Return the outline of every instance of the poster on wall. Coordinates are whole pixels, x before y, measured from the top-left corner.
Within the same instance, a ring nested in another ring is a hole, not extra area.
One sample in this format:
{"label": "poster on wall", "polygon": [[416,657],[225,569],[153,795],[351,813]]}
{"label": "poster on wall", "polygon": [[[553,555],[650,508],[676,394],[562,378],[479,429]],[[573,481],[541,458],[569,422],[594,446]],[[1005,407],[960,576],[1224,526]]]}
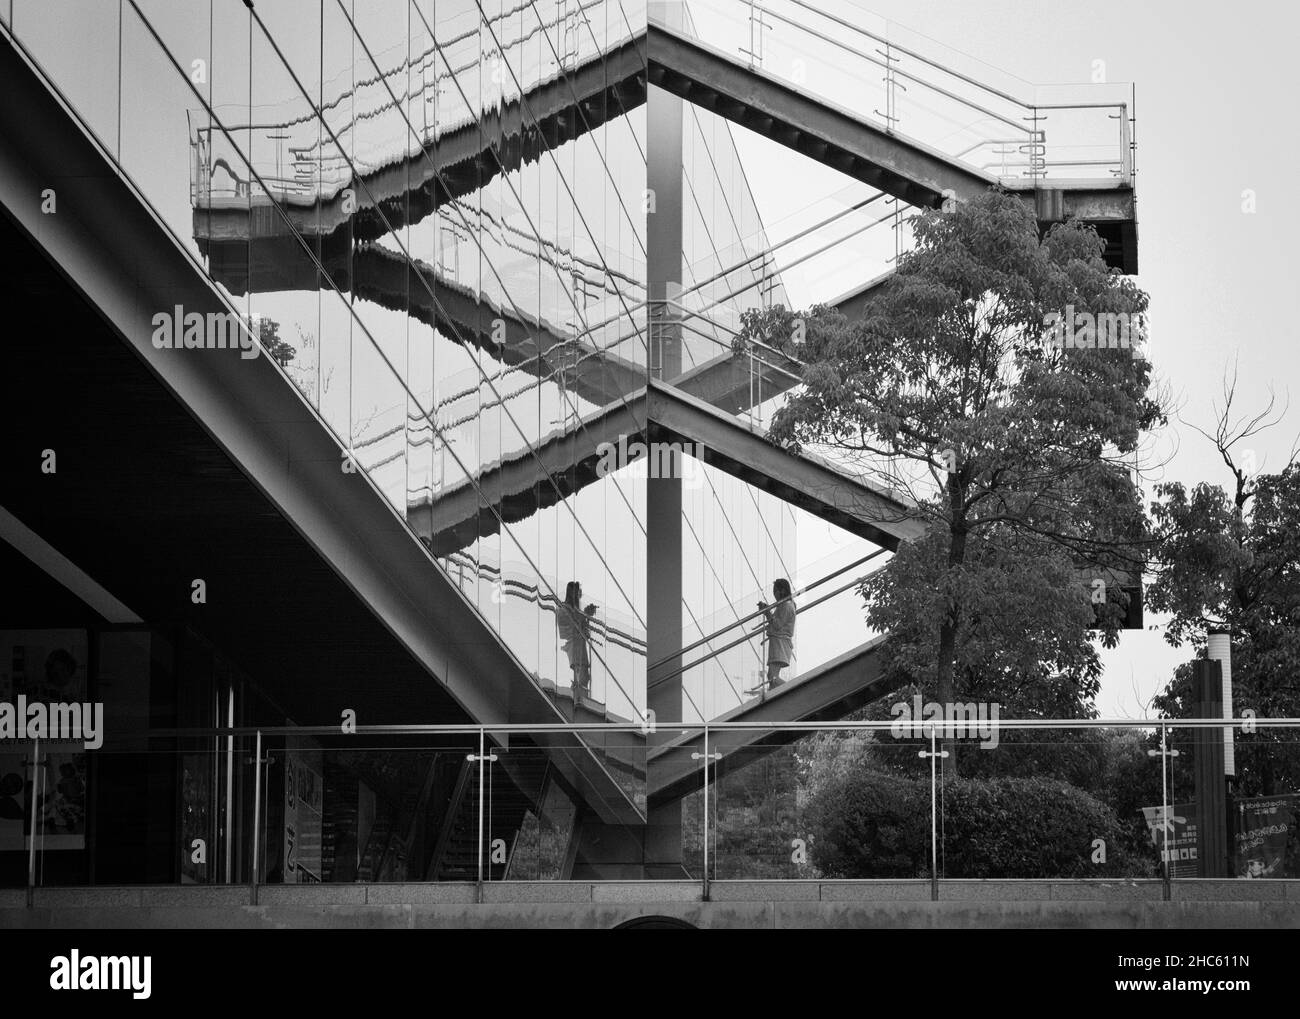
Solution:
{"label": "poster on wall", "polygon": [[[31,765],[31,744],[26,740],[16,743],[0,740],[0,851],[27,848],[30,840],[34,808],[38,849],[45,851],[85,849],[86,781],[87,756],[82,741],[42,741],[39,767],[34,774]],[[0,702],[15,704],[21,695],[29,702],[56,703],[85,702],[87,689],[88,636],[84,629],[0,630]]]}
{"label": "poster on wall", "polygon": [[1296,815],[1300,805],[1300,796],[1294,794],[1237,800],[1237,823],[1235,839],[1237,877],[1246,878],[1275,878],[1300,876],[1300,839],[1297,835]]}
{"label": "poster on wall", "polygon": [[323,823],[323,783],[322,753],[318,750],[289,750],[285,756],[284,809],[284,837],[283,854],[285,883],[319,883],[322,879]]}
{"label": "poster on wall", "polygon": [[1170,805],[1167,816],[1163,806],[1142,807],[1152,838],[1152,844],[1158,849],[1161,862],[1168,860],[1170,876],[1174,878],[1189,878],[1198,876],[1198,852],[1197,848],[1198,830],[1194,803]]}

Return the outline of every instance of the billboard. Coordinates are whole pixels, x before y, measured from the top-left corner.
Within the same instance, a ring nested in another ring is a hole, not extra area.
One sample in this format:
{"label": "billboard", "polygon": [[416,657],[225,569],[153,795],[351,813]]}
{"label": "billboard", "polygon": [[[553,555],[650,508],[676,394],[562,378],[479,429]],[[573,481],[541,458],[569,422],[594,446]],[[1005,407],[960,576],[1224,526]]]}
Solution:
{"label": "billboard", "polygon": [[1296,816],[1300,805],[1300,796],[1292,794],[1236,800],[1235,864],[1236,876],[1245,878],[1300,877],[1300,844],[1297,840]]}

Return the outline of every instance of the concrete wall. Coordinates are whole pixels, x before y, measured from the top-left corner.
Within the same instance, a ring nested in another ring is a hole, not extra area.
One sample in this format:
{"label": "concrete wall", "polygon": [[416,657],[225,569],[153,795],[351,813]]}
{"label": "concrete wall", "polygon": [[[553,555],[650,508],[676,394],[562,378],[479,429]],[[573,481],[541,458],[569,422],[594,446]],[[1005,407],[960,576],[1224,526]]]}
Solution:
{"label": "concrete wall", "polygon": [[1164,902],[1159,881],[947,881],[941,883],[941,901],[931,901],[928,881],[800,882],[715,882],[708,902],[702,901],[700,884],[684,882],[504,882],[484,884],[481,899],[474,884],[262,886],[256,906],[251,905],[248,887],[207,886],[37,889],[28,908],[25,890],[0,890],[0,928],[248,928],[325,927],[361,929],[413,929],[523,927],[607,928],[646,915],[671,916],[707,928],[1182,928],[1300,928],[1300,881],[1182,881],[1173,885],[1173,899]]}

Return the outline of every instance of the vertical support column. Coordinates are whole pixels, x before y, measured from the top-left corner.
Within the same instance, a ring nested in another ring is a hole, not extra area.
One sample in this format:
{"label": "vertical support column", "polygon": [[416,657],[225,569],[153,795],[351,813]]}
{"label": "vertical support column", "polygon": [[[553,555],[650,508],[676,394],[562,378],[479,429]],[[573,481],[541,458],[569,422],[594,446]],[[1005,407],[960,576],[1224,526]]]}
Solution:
{"label": "vertical support column", "polygon": [[[1207,638],[1207,659],[1219,662],[1221,671],[1221,687],[1222,717],[1230,720],[1233,716],[1231,659],[1231,630],[1224,628],[1214,628],[1209,631]],[[1225,774],[1230,782],[1236,777],[1234,735],[1232,725],[1227,725],[1223,730]]]}
{"label": "vertical support column", "polygon": [[[1205,727],[1196,729],[1194,741],[1195,753],[1194,765],[1197,824],[1198,877],[1229,877],[1228,858],[1226,784],[1224,769],[1224,740],[1221,728]],[[1221,668],[1217,661],[1201,659],[1193,663],[1193,695],[1196,702],[1195,714],[1202,718],[1221,718],[1223,714]]]}
{"label": "vertical support column", "polygon": [[[647,98],[647,277],[649,302],[650,373],[666,381],[682,373],[681,333],[676,308],[668,303],[680,294],[683,264],[683,183],[682,179],[683,107],[682,99],[650,85]],[[680,668],[682,639],[682,472],[675,453],[672,468],[647,480],[647,660],[664,663],[648,675],[647,705],[660,726],[682,720],[682,676],[659,680]],[[682,878],[682,803],[649,808],[645,847],[646,878]],[[653,3],[649,10],[650,19],[681,28],[682,8],[677,2]]]}

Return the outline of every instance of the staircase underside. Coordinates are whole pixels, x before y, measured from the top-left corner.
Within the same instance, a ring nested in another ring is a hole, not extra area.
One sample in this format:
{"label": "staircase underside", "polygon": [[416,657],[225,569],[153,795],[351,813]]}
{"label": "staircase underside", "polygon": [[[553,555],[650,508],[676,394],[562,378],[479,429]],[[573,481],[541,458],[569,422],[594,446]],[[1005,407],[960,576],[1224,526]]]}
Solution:
{"label": "staircase underside", "polygon": [[523,519],[566,498],[603,477],[621,440],[627,447],[635,443],[690,444],[703,462],[884,548],[896,549],[900,541],[918,537],[924,528],[899,501],[807,453],[795,453],[772,444],[760,430],[664,383],[657,382],[585,418],[577,425],[481,473],[474,484],[466,482],[408,506],[408,520],[437,555],[447,555],[499,530],[502,517],[506,523]]}

